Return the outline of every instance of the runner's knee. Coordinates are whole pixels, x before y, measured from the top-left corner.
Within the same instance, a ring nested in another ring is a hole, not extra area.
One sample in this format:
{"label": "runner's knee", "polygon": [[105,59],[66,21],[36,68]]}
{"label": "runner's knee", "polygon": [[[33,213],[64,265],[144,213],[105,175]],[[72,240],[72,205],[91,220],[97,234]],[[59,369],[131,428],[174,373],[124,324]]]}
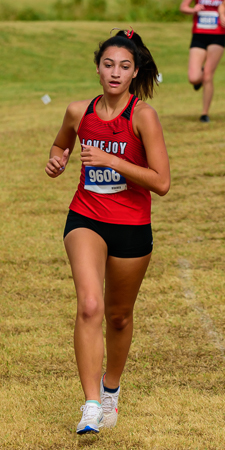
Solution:
{"label": "runner's knee", "polygon": [[94,295],[84,297],[81,302],[78,299],[77,317],[82,319],[84,321],[92,320],[94,319],[98,320],[102,322],[104,314],[104,308],[103,301],[99,300],[99,297]]}
{"label": "runner's knee", "polygon": [[124,312],[120,314],[116,313],[112,313],[106,316],[107,323],[117,330],[121,330],[125,329],[130,322],[132,322],[132,314],[131,312],[127,313],[124,313]]}
{"label": "runner's knee", "polygon": [[213,81],[213,76],[214,74],[212,70],[206,68],[204,69],[203,82],[209,82]]}
{"label": "runner's knee", "polygon": [[197,83],[201,82],[201,74],[202,76],[201,72],[198,73],[194,72],[189,72],[188,75],[189,82],[192,84],[199,84]]}

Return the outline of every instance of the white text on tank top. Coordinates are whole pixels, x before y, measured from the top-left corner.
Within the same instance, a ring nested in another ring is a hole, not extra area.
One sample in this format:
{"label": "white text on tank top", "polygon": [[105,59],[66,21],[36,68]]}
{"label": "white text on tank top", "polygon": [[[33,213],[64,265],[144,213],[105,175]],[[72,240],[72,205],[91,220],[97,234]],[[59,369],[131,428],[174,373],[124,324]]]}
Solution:
{"label": "white text on tank top", "polygon": [[[126,179],[121,175],[117,172],[108,167],[85,166],[85,178],[84,189],[100,194],[110,194],[123,191],[127,189]],[[109,153],[124,155],[127,143],[125,142],[109,141],[107,147],[105,141],[101,140],[95,140],[87,139],[86,142],[84,138],[81,143],[87,145],[97,147],[106,152]]]}

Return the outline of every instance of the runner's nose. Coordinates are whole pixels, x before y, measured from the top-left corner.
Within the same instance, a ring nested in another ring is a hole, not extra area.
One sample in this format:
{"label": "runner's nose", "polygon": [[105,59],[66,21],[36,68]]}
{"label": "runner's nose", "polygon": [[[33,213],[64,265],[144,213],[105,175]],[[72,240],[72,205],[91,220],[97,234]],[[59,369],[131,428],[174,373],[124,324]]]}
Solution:
{"label": "runner's nose", "polygon": [[120,71],[119,67],[115,66],[114,67],[112,73],[112,77],[117,78],[120,76]]}

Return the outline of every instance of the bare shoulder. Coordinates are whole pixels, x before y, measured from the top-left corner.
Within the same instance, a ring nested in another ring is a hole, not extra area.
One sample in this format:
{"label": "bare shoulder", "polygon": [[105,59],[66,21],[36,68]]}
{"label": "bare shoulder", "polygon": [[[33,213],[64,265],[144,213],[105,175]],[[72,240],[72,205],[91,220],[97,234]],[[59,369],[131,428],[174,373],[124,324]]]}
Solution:
{"label": "bare shoulder", "polygon": [[150,117],[157,116],[155,109],[145,102],[141,100],[139,100],[135,107],[134,112],[134,114],[138,117],[144,118],[146,115],[146,117]]}
{"label": "bare shoulder", "polygon": [[67,110],[67,111],[71,117],[75,118],[76,116],[80,114],[84,114],[88,106],[91,101],[91,99],[86,99],[88,100],[76,101],[72,102],[68,105]]}
{"label": "bare shoulder", "polygon": [[64,121],[68,126],[71,126],[77,131],[78,128],[81,120],[88,106],[91,101],[89,98],[88,100],[78,101],[71,102],[68,106],[66,112],[65,116]]}
{"label": "bare shoulder", "polygon": [[143,101],[139,101],[135,107],[134,111],[133,120],[133,125],[134,131],[138,136],[142,135],[143,132],[146,132],[146,130],[150,131],[154,126],[161,126],[159,120],[157,113],[154,108],[150,106],[150,105]]}

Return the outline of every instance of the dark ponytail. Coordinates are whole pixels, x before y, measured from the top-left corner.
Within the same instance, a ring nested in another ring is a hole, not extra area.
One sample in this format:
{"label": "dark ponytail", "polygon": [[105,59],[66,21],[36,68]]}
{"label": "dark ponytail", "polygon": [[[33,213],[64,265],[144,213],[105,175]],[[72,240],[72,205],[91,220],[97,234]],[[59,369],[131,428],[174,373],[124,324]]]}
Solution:
{"label": "dark ponytail", "polygon": [[123,47],[127,49],[133,56],[134,60],[135,68],[139,68],[136,78],[132,79],[129,89],[130,93],[137,95],[141,99],[152,98],[154,90],[155,84],[158,85],[158,70],[153,58],[150,52],[143,42],[141,38],[137,33],[133,32],[124,31],[120,30],[115,36],[110,38],[104,42],[99,44],[99,50],[95,52],[95,56],[94,61],[98,66],[103,53],[109,46]]}

